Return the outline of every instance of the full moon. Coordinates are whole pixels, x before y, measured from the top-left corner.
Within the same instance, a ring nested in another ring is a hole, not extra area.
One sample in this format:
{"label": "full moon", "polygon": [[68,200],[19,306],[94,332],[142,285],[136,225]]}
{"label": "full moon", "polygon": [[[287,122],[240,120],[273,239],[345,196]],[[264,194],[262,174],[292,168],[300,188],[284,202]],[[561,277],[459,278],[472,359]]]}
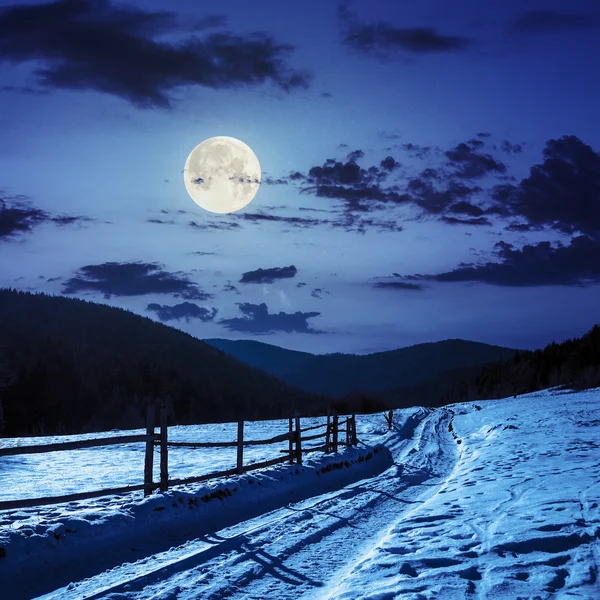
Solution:
{"label": "full moon", "polygon": [[184,169],[184,182],[187,190],[193,201],[201,207],[210,212],[223,214],[238,211],[251,202],[259,188],[261,179],[261,168],[257,157],[250,147],[238,139],[224,136],[219,136],[207,139],[195,147],[188,157]]}

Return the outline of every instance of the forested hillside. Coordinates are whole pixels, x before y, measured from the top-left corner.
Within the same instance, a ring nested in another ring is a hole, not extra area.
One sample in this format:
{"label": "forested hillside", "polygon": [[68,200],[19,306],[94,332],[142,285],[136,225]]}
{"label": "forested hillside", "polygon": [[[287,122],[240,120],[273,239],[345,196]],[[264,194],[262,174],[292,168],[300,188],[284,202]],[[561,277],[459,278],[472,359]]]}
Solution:
{"label": "forested hillside", "polygon": [[160,399],[169,402],[170,422],[184,424],[243,418],[271,418],[291,415],[297,409],[303,412],[317,412],[324,409],[326,401],[289,386],[270,375],[252,368],[183,332],[124,310],[74,299],[0,289],[0,429],[3,436],[81,432],[142,426],[146,405]]}
{"label": "forested hillside", "polygon": [[272,345],[250,340],[234,341],[209,338],[206,342],[250,365],[264,370],[290,384],[310,392],[338,396],[361,393],[370,394],[429,381],[444,372],[506,360],[513,357],[515,350],[481,343],[455,339],[416,345],[391,351],[380,352],[367,355],[335,354],[317,355],[285,349]]}
{"label": "forested hillside", "polygon": [[600,326],[596,325],[590,331],[580,338],[570,339],[559,344],[554,342],[541,349],[533,351],[517,351],[512,359],[478,368],[462,369],[447,373],[422,384],[393,390],[378,395],[378,401],[386,405],[400,406],[425,405],[442,405],[457,402],[481,399],[493,399],[522,394],[561,385],[580,390],[600,386]]}

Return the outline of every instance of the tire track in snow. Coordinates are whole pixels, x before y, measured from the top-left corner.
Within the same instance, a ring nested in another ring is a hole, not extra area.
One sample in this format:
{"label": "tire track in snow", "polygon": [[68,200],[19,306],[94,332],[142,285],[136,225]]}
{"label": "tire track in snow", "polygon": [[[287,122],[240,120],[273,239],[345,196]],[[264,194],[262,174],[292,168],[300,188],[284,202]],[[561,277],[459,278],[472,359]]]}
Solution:
{"label": "tire track in snow", "polygon": [[[455,465],[457,446],[448,433],[449,412],[441,409],[408,420],[388,444],[394,455],[395,465],[379,476],[353,484],[335,492],[301,502],[173,549],[149,560],[128,565],[91,579],[86,586],[95,589],[92,594],[82,596],[83,588],[78,586],[78,598],[95,599],[114,597],[139,600],[176,598],[187,599],[195,598],[276,597],[322,596],[326,583],[362,557],[402,515],[437,491]],[[400,434],[411,434],[410,439],[401,439]]]}

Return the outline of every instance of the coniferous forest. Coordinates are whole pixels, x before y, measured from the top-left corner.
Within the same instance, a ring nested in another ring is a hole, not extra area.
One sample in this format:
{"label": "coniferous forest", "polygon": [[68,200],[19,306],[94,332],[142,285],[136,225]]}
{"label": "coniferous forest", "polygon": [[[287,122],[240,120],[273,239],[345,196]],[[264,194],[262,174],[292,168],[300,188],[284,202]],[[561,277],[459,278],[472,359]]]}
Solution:
{"label": "coniferous forest", "polygon": [[566,340],[561,343],[551,343],[544,348],[533,351],[518,350],[511,359],[479,367],[454,370],[422,384],[393,390],[380,394],[377,399],[384,404],[397,407],[416,405],[438,406],[466,401],[503,398],[527,393],[556,386],[562,386],[578,390],[586,389],[600,386],[600,326],[596,325],[580,338]]}
{"label": "coniferous forest", "polygon": [[75,299],[0,289],[0,434],[4,436],[45,435],[142,427],[147,405],[163,402],[169,407],[169,424],[179,424],[288,417],[297,411],[304,415],[324,414],[333,407],[340,412],[369,412],[416,405],[439,406],[457,402],[507,397],[559,385],[581,389],[600,386],[600,327],[596,326],[581,338],[551,344],[541,350],[513,352],[510,359],[481,366],[473,365],[441,372],[438,363],[431,365],[431,378],[419,383],[373,393],[356,392],[331,397],[309,393],[286,383],[265,372],[251,367],[186,333],[125,310]]}
{"label": "coniferous forest", "polygon": [[3,436],[59,434],[141,427],[145,423],[146,404],[164,401],[169,407],[170,424],[185,424],[239,419],[287,417],[295,411],[317,412],[325,401],[289,386],[272,376],[247,366],[188,334],[124,310],[80,300],[0,289],[0,427]]}

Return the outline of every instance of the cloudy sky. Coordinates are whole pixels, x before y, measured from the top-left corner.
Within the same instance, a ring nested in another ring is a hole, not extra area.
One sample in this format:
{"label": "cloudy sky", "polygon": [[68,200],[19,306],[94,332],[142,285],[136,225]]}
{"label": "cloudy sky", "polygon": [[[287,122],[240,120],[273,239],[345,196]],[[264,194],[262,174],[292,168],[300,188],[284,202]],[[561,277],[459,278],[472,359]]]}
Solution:
{"label": "cloudy sky", "polygon": [[[251,338],[309,352],[371,352],[454,337],[529,349],[582,334],[600,319],[600,83],[596,58],[600,53],[600,8],[596,1],[473,0],[405,2],[244,0],[111,2],[107,1],[0,2],[0,286],[68,295],[126,308],[202,337]],[[183,183],[183,166],[191,150],[204,139],[219,135],[238,137],[256,152],[263,171],[261,188],[249,206],[231,216],[208,213],[192,202]]]}

